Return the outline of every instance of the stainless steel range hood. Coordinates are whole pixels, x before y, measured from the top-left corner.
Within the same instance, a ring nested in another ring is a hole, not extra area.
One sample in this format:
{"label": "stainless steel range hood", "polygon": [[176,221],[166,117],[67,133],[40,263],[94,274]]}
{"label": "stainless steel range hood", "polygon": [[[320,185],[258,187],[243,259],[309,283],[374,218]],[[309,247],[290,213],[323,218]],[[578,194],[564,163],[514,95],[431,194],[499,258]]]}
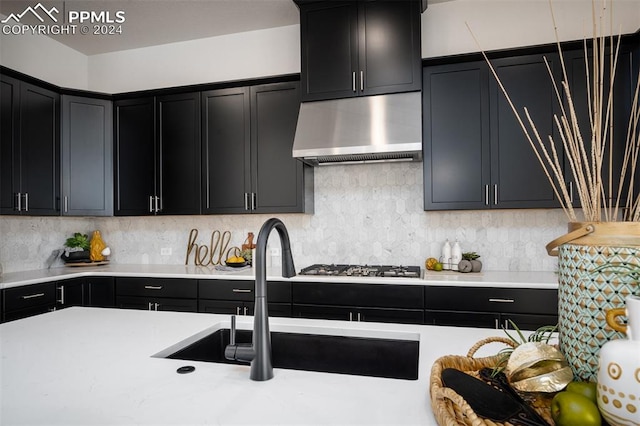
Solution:
{"label": "stainless steel range hood", "polygon": [[313,166],[319,165],[387,161],[420,161],[422,157],[422,129],[421,92],[402,93],[301,103],[293,149],[293,156]]}

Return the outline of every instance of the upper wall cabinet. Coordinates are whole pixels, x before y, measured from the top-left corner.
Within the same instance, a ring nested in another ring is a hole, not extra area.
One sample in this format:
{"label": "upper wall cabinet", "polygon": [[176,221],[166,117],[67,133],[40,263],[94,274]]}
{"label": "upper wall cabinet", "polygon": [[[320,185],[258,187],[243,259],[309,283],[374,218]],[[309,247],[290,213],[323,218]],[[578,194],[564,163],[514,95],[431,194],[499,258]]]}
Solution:
{"label": "upper wall cabinet", "polygon": [[200,143],[200,93],[190,93],[115,101],[115,215],[192,214],[200,214]]}
{"label": "upper wall cabinet", "polygon": [[112,101],[100,99],[62,95],[62,215],[109,216],[113,215],[112,138],[113,125],[112,116]]}
{"label": "upper wall cabinet", "polygon": [[300,102],[298,82],[286,82],[208,91],[202,93],[203,179],[203,213],[222,214],[255,212],[262,213],[308,212],[311,208],[311,202],[304,198],[311,196],[311,190],[304,187],[312,184],[311,170],[292,157],[291,153]]}
{"label": "upper wall cabinet", "polygon": [[[509,208],[530,208],[559,207],[558,202],[543,170],[517,122],[507,101],[485,63],[481,61],[424,67],[423,122],[425,210]],[[552,83],[541,55],[529,55],[520,57],[498,59],[492,63],[519,113],[526,105],[542,136],[554,133],[552,118],[558,107]],[[559,71],[557,56],[547,55],[553,72]]]}
{"label": "upper wall cabinet", "polygon": [[299,2],[301,34],[301,77],[303,101],[343,98],[348,97],[421,90],[421,34],[420,1],[333,1],[329,2]]}
{"label": "upper wall cabinet", "polygon": [[0,214],[60,215],[60,99],[58,94],[50,90],[2,75],[0,90],[0,130],[1,134],[0,147]]}

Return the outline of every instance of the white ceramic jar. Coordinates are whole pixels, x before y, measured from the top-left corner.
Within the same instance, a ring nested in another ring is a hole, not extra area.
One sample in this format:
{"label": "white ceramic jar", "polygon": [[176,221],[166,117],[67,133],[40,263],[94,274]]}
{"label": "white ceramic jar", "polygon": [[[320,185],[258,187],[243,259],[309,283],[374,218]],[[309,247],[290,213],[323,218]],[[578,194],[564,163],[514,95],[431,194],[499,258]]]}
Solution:
{"label": "white ceramic jar", "polygon": [[[640,296],[628,296],[626,300],[626,308],[620,308],[608,310],[606,316],[607,324],[615,330],[626,333],[628,339],[613,340],[604,344],[600,350],[599,359],[597,394],[598,406],[602,415],[611,426],[634,425],[640,425]],[[621,324],[615,318],[627,315],[627,325]]]}

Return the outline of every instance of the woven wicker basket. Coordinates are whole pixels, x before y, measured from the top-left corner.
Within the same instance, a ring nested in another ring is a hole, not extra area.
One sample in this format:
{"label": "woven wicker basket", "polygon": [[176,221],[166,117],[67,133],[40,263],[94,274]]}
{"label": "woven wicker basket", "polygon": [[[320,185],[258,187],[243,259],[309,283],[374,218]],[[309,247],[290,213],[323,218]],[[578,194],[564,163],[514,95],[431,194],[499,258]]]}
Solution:
{"label": "woven wicker basket", "polygon": [[[440,358],[432,365],[430,380],[430,396],[433,413],[440,426],[508,426],[510,423],[498,423],[479,417],[475,413],[463,398],[451,389],[443,386],[441,376],[443,369],[450,368],[455,368],[479,378],[478,371],[486,367],[492,368],[501,360],[499,355],[474,359],[475,354],[480,347],[493,342],[502,343],[508,346],[514,347],[514,343],[510,339],[499,337],[491,337],[482,340],[473,345],[466,356],[447,355]],[[549,408],[551,399],[548,395],[534,394],[528,394],[523,396],[533,407],[550,425],[555,424],[551,418]]]}

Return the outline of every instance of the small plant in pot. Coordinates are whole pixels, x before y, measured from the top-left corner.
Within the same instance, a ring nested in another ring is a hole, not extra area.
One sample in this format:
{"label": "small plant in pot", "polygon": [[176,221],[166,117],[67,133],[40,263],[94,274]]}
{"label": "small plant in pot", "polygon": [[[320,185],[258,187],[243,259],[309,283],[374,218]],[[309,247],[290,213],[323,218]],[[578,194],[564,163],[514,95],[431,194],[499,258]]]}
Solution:
{"label": "small plant in pot", "polygon": [[66,262],[90,262],[90,241],[88,235],[76,232],[74,235],[66,240],[64,252],[61,257]]}

